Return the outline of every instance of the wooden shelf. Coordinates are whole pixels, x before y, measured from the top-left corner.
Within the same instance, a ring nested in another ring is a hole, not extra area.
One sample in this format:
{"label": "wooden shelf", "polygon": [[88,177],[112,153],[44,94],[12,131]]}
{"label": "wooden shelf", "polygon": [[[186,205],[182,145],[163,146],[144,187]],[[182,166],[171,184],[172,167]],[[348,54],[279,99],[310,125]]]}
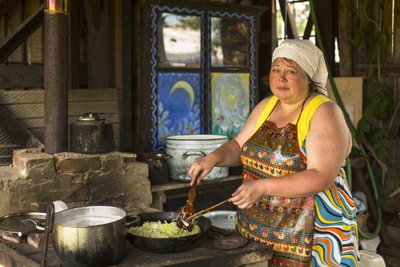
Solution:
{"label": "wooden shelf", "polygon": [[[166,192],[172,192],[176,190],[183,189],[187,188],[189,190],[190,185],[189,181],[187,182],[181,182],[174,181],[165,184],[157,185],[152,185],[151,190],[153,197],[153,202],[152,207],[163,211],[163,207],[166,202]],[[205,181],[198,185],[198,189],[202,189],[213,188],[217,186],[222,186],[231,184],[236,183],[242,180],[242,175],[232,175],[224,178],[209,181]]]}

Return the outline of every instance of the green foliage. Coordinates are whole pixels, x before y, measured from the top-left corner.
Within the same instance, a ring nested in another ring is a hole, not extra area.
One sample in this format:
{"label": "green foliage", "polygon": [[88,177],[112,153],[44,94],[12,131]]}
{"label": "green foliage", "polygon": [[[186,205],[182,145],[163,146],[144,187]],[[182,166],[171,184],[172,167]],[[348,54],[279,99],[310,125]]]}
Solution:
{"label": "green foliage", "polygon": [[398,163],[393,166],[393,167],[389,169],[388,173],[388,177],[393,181],[395,185],[399,187],[400,185],[400,163]]}
{"label": "green foliage", "polygon": [[391,117],[391,113],[393,104],[393,97],[390,89],[383,83],[378,81],[375,77],[371,76],[368,80],[368,86],[366,92],[367,105],[363,113],[363,116],[358,124],[357,131],[356,129],[358,141],[359,140],[367,139],[374,149],[378,158],[384,161],[387,160],[390,153],[394,146],[394,134],[386,127]]}
{"label": "green foliage", "polygon": [[[367,0],[364,7],[359,7],[364,10],[358,14],[364,16],[368,19],[369,23],[354,36],[352,40],[352,44],[357,47],[362,44],[366,45],[367,57],[369,65],[366,75],[366,82],[367,86],[366,90],[365,99],[366,104],[362,117],[357,126],[356,132],[357,140],[363,140],[363,143],[369,143],[373,149],[368,151],[368,155],[370,162],[372,159],[374,176],[381,179],[379,183],[377,183],[381,198],[380,203],[384,209],[389,210],[393,207],[389,195],[396,187],[400,186],[400,164],[392,162],[391,157],[395,148],[395,134],[389,127],[389,123],[392,115],[394,103],[394,99],[391,88],[384,84],[380,76],[380,56],[382,52],[386,47],[387,42],[385,33],[380,28],[381,23],[378,19],[374,20],[373,16],[377,8],[383,8],[374,0]],[[382,162],[387,166],[387,170],[383,167]]]}

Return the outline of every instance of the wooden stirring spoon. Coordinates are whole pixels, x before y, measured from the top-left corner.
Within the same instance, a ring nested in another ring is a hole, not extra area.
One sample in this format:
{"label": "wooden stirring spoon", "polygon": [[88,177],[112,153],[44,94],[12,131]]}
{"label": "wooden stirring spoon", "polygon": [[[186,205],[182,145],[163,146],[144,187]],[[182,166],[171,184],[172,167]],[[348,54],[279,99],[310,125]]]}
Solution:
{"label": "wooden stirring spoon", "polygon": [[182,208],[176,220],[177,222],[177,226],[184,229],[188,230],[192,230],[193,225],[187,223],[186,218],[196,213],[195,209],[194,208],[194,200],[196,196],[196,183],[194,183],[190,188],[187,201],[185,205]]}
{"label": "wooden stirring spoon", "polygon": [[190,188],[189,195],[188,193],[188,198],[187,202],[184,207],[183,210],[189,212],[191,214],[195,213],[194,205],[194,201],[197,194],[196,193],[196,183],[194,183]]}

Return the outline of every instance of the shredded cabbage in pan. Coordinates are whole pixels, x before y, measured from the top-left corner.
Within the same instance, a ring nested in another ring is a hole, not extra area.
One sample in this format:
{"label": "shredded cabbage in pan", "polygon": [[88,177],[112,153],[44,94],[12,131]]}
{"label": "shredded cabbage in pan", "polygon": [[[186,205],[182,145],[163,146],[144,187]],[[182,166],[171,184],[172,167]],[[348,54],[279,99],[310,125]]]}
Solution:
{"label": "shredded cabbage in pan", "polygon": [[134,227],[129,228],[128,232],[134,235],[153,238],[172,238],[188,236],[194,235],[200,233],[200,229],[199,225],[195,225],[191,231],[186,230],[178,227],[175,221],[170,223],[166,222],[157,221],[155,222],[143,222],[142,226]]}

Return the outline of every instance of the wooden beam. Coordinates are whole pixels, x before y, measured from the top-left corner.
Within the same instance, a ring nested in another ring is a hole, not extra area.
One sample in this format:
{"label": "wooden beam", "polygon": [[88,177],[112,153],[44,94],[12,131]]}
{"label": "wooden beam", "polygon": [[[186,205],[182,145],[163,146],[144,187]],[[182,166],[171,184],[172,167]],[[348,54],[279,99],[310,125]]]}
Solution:
{"label": "wooden beam", "polygon": [[79,80],[80,74],[79,70],[80,60],[80,14],[81,0],[70,0],[69,25],[69,31],[68,35],[69,47],[69,77],[68,81],[69,85],[68,88],[79,88],[80,86]]}
{"label": "wooden beam", "polygon": [[383,11],[382,20],[382,29],[383,33],[386,37],[386,44],[385,49],[382,49],[382,57],[381,59],[386,62],[390,62],[390,61],[392,57],[392,47],[393,43],[392,36],[392,19],[394,19],[392,16],[392,1],[383,1],[382,6]]}
{"label": "wooden beam", "polygon": [[38,10],[30,16],[15,30],[13,34],[9,36],[0,43],[0,62],[5,61],[10,54],[16,49],[33,33],[43,24],[43,20],[44,16],[43,13],[44,7],[43,3]]}
{"label": "wooden beam", "polygon": [[393,35],[394,44],[393,59],[393,63],[400,63],[400,0],[395,0],[394,13],[394,28],[393,26],[394,32],[394,37]]}
{"label": "wooden beam", "polygon": [[85,15],[89,32],[94,32],[100,30],[101,27],[103,23],[102,22],[102,14],[103,14],[101,5],[101,1],[95,0],[84,0],[83,3],[84,3]]}
{"label": "wooden beam", "polygon": [[85,0],[84,3],[85,15],[88,29],[87,34],[87,43],[88,47],[87,51],[88,71],[88,80],[89,88],[100,88],[109,87],[109,70],[110,66],[109,57],[109,41],[108,14],[108,1],[104,2],[104,4],[97,0]]}
{"label": "wooden beam", "polygon": [[43,147],[43,145],[35,135],[34,135],[18,121],[15,119],[6,111],[0,106],[0,126],[15,143],[24,147]]}
{"label": "wooden beam", "polygon": [[[288,5],[285,0],[279,0],[280,7],[282,15],[283,20],[284,18],[285,27],[287,31],[286,33],[288,38],[291,39],[298,39],[299,37],[296,25],[295,17],[293,13],[291,11]],[[287,19],[285,22],[285,17],[287,17]]]}
{"label": "wooden beam", "polygon": [[308,18],[306,26],[304,30],[303,37],[303,39],[310,39],[311,34],[312,30],[312,29],[314,25],[311,14],[310,14]]}
{"label": "wooden beam", "polygon": [[352,5],[351,1],[345,0],[339,0],[339,7],[338,9],[340,13],[338,17],[339,21],[338,44],[340,61],[339,66],[340,77],[348,77],[352,76],[352,67],[353,63],[352,58],[352,46],[351,42],[352,40]]}
{"label": "wooden beam", "polygon": [[[132,56],[133,50],[132,29],[133,20],[138,18],[133,18],[133,8],[131,0],[121,0],[120,10],[121,16],[121,51],[122,55],[121,70],[122,75],[121,102],[122,106],[121,119],[121,128],[120,133],[121,151],[128,152],[132,152],[133,148],[133,98],[132,87],[133,83],[132,78]],[[137,41],[134,45],[138,45]],[[138,129],[141,126],[137,125]]]}
{"label": "wooden beam", "polygon": [[336,30],[335,26],[333,22],[335,17],[334,0],[326,0],[322,1],[315,1],[315,7],[317,20],[321,35],[321,40],[317,40],[317,46],[321,41],[325,49],[325,55],[326,63],[332,71],[334,70],[335,56],[335,38]]}

